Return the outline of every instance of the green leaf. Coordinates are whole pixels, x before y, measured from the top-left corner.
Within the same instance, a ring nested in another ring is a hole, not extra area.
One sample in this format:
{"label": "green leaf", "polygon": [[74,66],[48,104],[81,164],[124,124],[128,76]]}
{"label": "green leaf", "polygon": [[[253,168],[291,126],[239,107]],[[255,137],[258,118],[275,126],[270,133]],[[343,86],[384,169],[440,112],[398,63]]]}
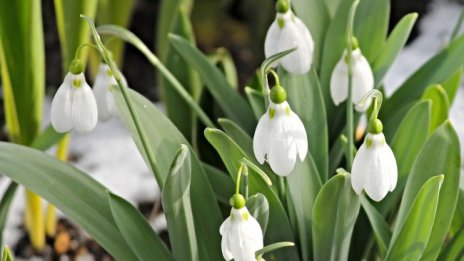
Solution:
{"label": "green leaf", "polygon": [[461,162],[459,140],[452,125],[447,121],[438,128],[429,139],[420,151],[413,165],[407,181],[397,218],[395,231],[400,229],[406,221],[407,216],[415,198],[423,184],[431,177],[442,174],[444,174],[445,179],[440,192],[438,207],[437,212],[428,244],[422,258],[426,260],[434,260],[438,255],[440,249],[451,223],[456,206],[458,197]]}
{"label": "green leaf", "polygon": [[[3,235],[3,233],[7,219],[10,207],[12,202],[15,195],[16,190],[18,186],[19,185],[15,182],[10,182],[9,186],[8,186],[3,195],[0,202],[0,235]],[[3,238],[4,237],[0,236],[0,246],[3,245]]]}
{"label": "green leaf", "polygon": [[376,241],[382,256],[385,256],[392,234],[388,224],[385,220],[381,213],[379,213],[375,207],[366,199],[364,195],[361,195],[360,200],[362,206],[368,218],[375,235]]}
{"label": "green leaf", "polygon": [[[70,0],[54,0],[57,24],[61,47],[62,55],[62,66],[63,74],[68,73],[68,68],[71,62],[75,58],[75,53],[79,47],[81,45],[89,41],[90,34],[90,30],[85,21],[80,18],[80,14],[94,18],[97,8],[98,1],[92,0],[84,0],[80,1]],[[79,52],[79,58],[85,66],[86,63],[88,48],[85,48]]]}
{"label": "green leaf", "polygon": [[456,73],[452,75],[449,79],[442,83],[443,88],[446,90],[449,100],[450,105],[453,104],[456,94],[460,86],[462,73],[462,68],[459,68],[456,72]]}
{"label": "green leaf", "polygon": [[[181,97],[167,79],[159,77],[158,81],[163,102],[165,103],[167,114],[170,119],[178,128],[185,137],[192,142],[197,134],[196,128],[192,128],[196,123],[196,118],[193,111],[190,107]],[[161,61],[172,74],[179,80],[182,85],[197,103],[200,99],[203,86],[198,75],[190,66],[184,62],[180,56],[170,45],[162,52],[166,54],[161,57]],[[172,25],[171,32],[179,35],[186,39],[191,46],[195,47],[195,42],[193,30],[190,22],[188,13],[183,5],[180,5],[177,12],[174,14],[175,18]],[[164,42],[168,42],[168,34],[163,36]]]}
{"label": "green leaf", "polygon": [[254,113],[256,119],[258,119],[265,113],[266,109],[265,105],[264,98],[261,92],[257,91],[256,90],[249,87],[245,87],[245,93]]}
{"label": "green leaf", "polygon": [[86,174],[71,166],[42,152],[22,146],[2,142],[0,145],[0,173],[6,176],[42,197],[62,211],[65,215],[78,224],[117,259],[122,260],[136,260],[136,257],[129,247],[119,231],[113,219],[106,193],[107,189]]}
{"label": "green leaf", "polygon": [[30,146],[31,147],[40,150],[44,151],[46,150],[55,144],[62,139],[65,135],[65,133],[60,133],[56,132],[53,126],[49,125],[48,127],[37,136],[35,138],[32,142]]}
{"label": "green leaf", "polygon": [[464,255],[464,228],[460,228],[462,229],[455,235],[453,237],[446,245],[441,252],[439,257],[438,259],[439,261],[458,260],[462,260],[462,259]]}
{"label": "green leaf", "polygon": [[253,147],[253,141],[251,137],[242,129],[235,123],[232,121],[228,119],[220,118],[222,119],[218,119],[218,121],[220,125],[224,130],[240,147],[249,157],[253,157],[254,156]]}
{"label": "green leaf", "polygon": [[[268,228],[269,227],[273,229],[268,229],[265,235],[265,244],[282,241],[294,241],[292,230],[283,206],[276,194],[254,171],[252,168],[249,168],[249,190],[250,194],[262,193],[268,199],[270,212]],[[220,155],[227,169],[233,180],[236,180],[236,176],[241,163],[242,158],[246,158],[246,155],[230,137],[220,130],[207,128],[205,131],[205,137],[210,142]],[[297,249],[290,248],[274,253],[277,260],[299,260]]]}
{"label": "green leaf", "polygon": [[162,199],[163,209],[166,215],[170,240],[174,256],[176,260],[199,260],[197,245],[197,241],[195,233],[190,195],[191,169],[191,161],[189,149],[186,145],[182,144],[173,161],[162,192]]}
{"label": "green leaf", "polygon": [[383,48],[379,48],[383,45],[387,35],[390,15],[390,0],[369,0],[367,1],[360,1],[359,5],[356,11],[356,16],[354,22],[354,35],[358,40],[360,48],[363,54],[371,65],[379,52],[383,50]]}
{"label": "green leaf", "polygon": [[307,132],[308,140],[308,145],[309,151],[316,164],[318,172],[322,181],[326,181],[328,176],[328,131],[326,119],[325,108],[320,84],[314,69],[304,75],[297,75],[287,73],[281,69],[281,84],[286,87],[288,101],[292,110],[299,116],[303,123]]}
{"label": "green leaf", "polygon": [[[410,77],[401,86],[384,104],[381,111],[381,118],[387,119],[399,113],[403,107],[408,106],[409,102],[419,99],[423,92],[429,85],[439,83],[446,80],[451,74],[455,73],[457,69],[461,68],[464,63],[464,59],[456,59],[456,57],[464,57],[464,35],[457,38],[450,43],[451,44],[433,57]],[[390,120],[384,123],[386,126]]]}
{"label": "green leaf", "polygon": [[[219,260],[222,256],[220,248],[220,236],[218,232],[222,219],[213,191],[204,171],[196,155],[192,153],[192,173],[196,174],[192,176],[191,185],[191,201],[199,251],[200,260]],[[156,181],[160,184],[164,184],[173,158],[181,144],[188,144],[187,141],[170,121],[154,106],[152,102],[142,96],[135,91],[129,90],[130,95],[133,103],[142,123],[142,127],[146,133],[151,148],[155,155],[161,175],[162,180]],[[140,138],[135,128],[133,121],[127,108],[119,88],[115,88],[113,92],[123,123],[126,125],[142,155],[147,163],[147,158],[142,147]]]}
{"label": "green leaf", "polygon": [[2,261],[14,261],[13,256],[12,258],[11,252],[9,248],[10,247],[5,246],[3,249],[2,254]]}
{"label": "green leaf", "polygon": [[259,193],[256,194],[251,196],[247,199],[246,204],[247,208],[252,215],[258,222],[264,234],[266,233],[266,231],[269,219],[269,204],[266,198],[263,194]]}
{"label": "green leaf", "polygon": [[390,144],[396,159],[398,168],[398,178],[395,190],[387,195],[382,201],[378,203],[378,208],[385,217],[400,199],[408,177],[414,162],[422,147],[426,142],[430,132],[431,110],[432,105],[430,101],[422,101],[416,103],[406,114],[398,128]]}
{"label": "green leaf", "polygon": [[432,103],[431,120],[430,124],[431,124],[430,130],[433,131],[445,121],[448,119],[448,115],[450,106],[448,96],[444,88],[440,85],[433,85],[426,89],[421,98],[421,100],[430,100]]}
{"label": "green leaf", "polygon": [[397,56],[404,46],[418,17],[417,13],[412,13],[405,16],[400,20],[391,33],[382,48],[378,48],[380,52],[379,54],[373,62],[373,66],[372,67],[374,75],[375,82],[375,86],[379,86],[388,70],[391,66]]}
{"label": "green leaf", "polygon": [[223,71],[224,75],[225,76],[227,81],[233,89],[237,90],[239,86],[238,73],[231,54],[230,53],[226,48],[221,47],[216,50],[210,54],[209,53],[208,57],[211,62],[211,63],[215,64]]}
{"label": "green leaf", "polygon": [[305,24],[308,28],[314,41],[313,66],[319,67],[322,49],[322,45],[330,20],[329,10],[325,4],[322,3],[325,1],[313,0],[293,0],[292,3],[294,10],[296,14]]}
{"label": "green leaf", "polygon": [[439,203],[440,189],[443,183],[444,175],[441,175],[432,177],[423,184],[409,209],[402,225],[395,228],[390,246],[385,260],[417,260],[421,259],[430,237],[432,240],[431,233],[437,209]]}
{"label": "green leaf", "polygon": [[43,38],[41,1],[0,1],[0,54],[1,72],[4,106],[6,121],[9,137],[13,142],[27,145],[31,143],[39,131],[42,115],[42,108],[44,94],[45,74],[44,40]]}
{"label": "green leaf", "polygon": [[213,189],[217,200],[221,203],[225,205],[229,206],[229,200],[231,196],[235,193],[235,186],[234,182],[231,177],[221,170],[214,167],[203,162],[203,167],[210,183],[211,183]]}
{"label": "green leaf", "polygon": [[254,129],[256,125],[256,120],[252,117],[253,113],[249,105],[245,101],[229,84],[224,76],[219,70],[219,69],[209,62],[207,58],[197,49],[193,47],[183,38],[179,36],[171,34],[169,38],[172,45],[185,61],[199,73],[206,85],[209,91],[221,107],[228,118],[239,124],[247,133],[251,133]]}
{"label": "green leaf", "polygon": [[312,229],[313,240],[314,260],[347,260],[350,243],[353,230],[360,208],[360,203],[359,198],[354,192],[351,187],[350,175],[345,173],[334,175],[323,187],[317,197],[313,208]]}
{"label": "green leaf", "polygon": [[163,242],[153,230],[149,223],[145,219],[143,215],[133,206],[123,198],[116,195],[108,191],[107,190],[107,195],[113,218],[116,225],[132,251],[137,256],[138,260],[173,260],[173,257]]}

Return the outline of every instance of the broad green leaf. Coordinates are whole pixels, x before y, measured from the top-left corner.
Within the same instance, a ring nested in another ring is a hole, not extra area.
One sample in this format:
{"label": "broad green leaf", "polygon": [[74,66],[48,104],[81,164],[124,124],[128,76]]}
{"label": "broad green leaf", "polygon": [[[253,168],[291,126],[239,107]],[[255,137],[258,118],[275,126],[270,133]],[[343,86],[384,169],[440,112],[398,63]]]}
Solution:
{"label": "broad green leaf", "polygon": [[229,202],[230,198],[235,192],[235,184],[229,175],[224,172],[223,171],[205,163],[203,163],[203,167],[216,196],[216,199],[221,203],[225,205],[229,206]]}
{"label": "broad green leaf", "polygon": [[[270,209],[268,227],[273,229],[268,229],[265,235],[265,245],[276,242],[285,241],[294,241],[292,230],[283,206],[276,194],[254,171],[253,169],[249,168],[249,190],[250,194],[262,193],[267,199],[269,203],[269,211]],[[207,128],[205,131],[205,137],[210,142],[220,155],[227,169],[233,180],[236,180],[236,176],[241,163],[241,159],[247,156],[230,137],[220,130]],[[286,248],[274,253],[277,260],[299,260],[297,251],[293,248]]]}
{"label": "broad green leaf", "polygon": [[448,119],[448,115],[450,106],[448,96],[444,88],[440,85],[433,85],[426,89],[421,98],[421,100],[430,100],[432,103],[431,120],[430,124],[431,124],[430,130],[433,131],[445,121]]}
{"label": "broad green leaf", "polygon": [[440,249],[451,223],[456,206],[458,197],[461,161],[459,141],[454,129],[448,120],[436,130],[421,149],[413,165],[407,181],[397,218],[396,226],[394,231],[399,230],[406,221],[407,216],[415,198],[423,184],[431,177],[438,175],[443,174],[445,179],[442,188],[441,187],[437,212],[430,237],[425,251],[422,257],[425,260],[434,260],[438,255]]}
{"label": "broad green leaf", "polygon": [[266,198],[263,194],[259,193],[256,194],[251,196],[247,199],[246,204],[247,207],[250,213],[257,220],[261,227],[264,235],[266,231],[269,219],[269,204]]}
{"label": "broad green leaf", "polygon": [[229,136],[239,145],[241,149],[245,151],[249,157],[250,157],[254,156],[253,147],[253,142],[250,136],[234,122],[228,119],[218,119],[218,121],[220,125]]}
{"label": "broad green leaf", "polygon": [[[220,236],[218,232],[222,219],[213,191],[204,171],[196,155],[192,153],[192,173],[196,174],[192,176],[191,185],[191,198],[194,221],[199,251],[200,260],[220,260],[222,256],[220,248]],[[173,158],[181,144],[188,144],[187,141],[170,121],[154,106],[152,102],[142,96],[135,91],[129,90],[130,95],[133,103],[142,123],[142,127],[146,133],[152,150],[154,152],[158,167],[162,175],[162,180],[157,180],[158,184],[164,184]],[[115,88],[113,92],[122,119],[132,136],[139,150],[146,161],[147,158],[142,147],[141,142],[119,88]],[[203,214],[208,212],[208,216]]]}
{"label": "broad green leaf", "polygon": [[461,189],[459,192],[458,201],[456,209],[450,230],[450,236],[454,236],[460,229],[464,227],[464,190]]}
{"label": "broad green leaf", "polygon": [[439,261],[460,260],[464,257],[464,227],[459,231],[458,231],[442,250],[438,259]]}
{"label": "broad green leaf", "polygon": [[166,216],[169,234],[169,238],[171,243],[173,254],[176,260],[199,260],[195,230],[190,196],[191,170],[191,162],[189,149],[186,145],[182,144],[173,161],[167,178],[163,187],[162,198],[163,209]]}
{"label": "broad green leaf", "polygon": [[[83,0],[79,1],[71,0],[54,0],[54,2],[58,31],[61,45],[62,61],[62,66],[63,74],[67,74],[70,63],[75,58],[75,53],[80,45],[90,41],[90,31],[89,27],[84,20],[80,18],[80,14],[94,18],[97,8],[98,1],[92,0]],[[78,58],[85,64],[87,59],[88,48],[85,48],[79,52]]]}
{"label": "broad green leaf", "polygon": [[375,86],[379,86],[388,70],[391,66],[399,53],[406,43],[407,40],[416,21],[418,16],[415,12],[407,15],[401,19],[390,34],[387,40],[383,46],[382,44],[382,48],[378,48],[380,52],[373,62],[373,66],[372,67],[374,75],[375,82]]}
{"label": "broad green leaf", "polygon": [[264,99],[263,94],[249,87],[245,87],[245,93],[254,113],[256,119],[260,119],[260,118],[265,112],[266,111]]}
{"label": "broad green leaf", "polygon": [[351,184],[351,179],[349,174],[342,173],[334,176],[322,187],[316,199],[313,210],[312,230],[313,242],[314,260],[347,260],[350,243],[353,230],[359,212],[360,206],[359,198],[352,189]]}
{"label": "broad green leaf", "polygon": [[314,66],[319,67],[322,49],[322,45],[325,35],[328,26],[330,22],[330,18],[329,11],[326,5],[323,2],[325,1],[313,0],[294,0],[290,3],[292,3],[294,10],[296,14],[305,24],[308,28],[310,32],[314,42],[313,63]]}
{"label": "broad green leaf", "polygon": [[449,100],[450,105],[452,105],[456,95],[461,83],[461,78],[463,70],[464,69],[460,68],[456,71],[456,73],[452,75],[449,79],[442,83],[443,88],[446,90]]}
{"label": "broad green leaf", "polygon": [[371,65],[383,48],[378,48],[383,46],[387,35],[390,15],[390,0],[368,0],[366,1],[360,1],[359,5],[356,11],[356,16],[354,22],[354,35],[358,40],[360,48],[363,54]]}
{"label": "broad green leaf", "polygon": [[78,224],[117,259],[122,260],[138,260],[119,231],[113,219],[106,193],[107,189],[99,183],[86,174],[71,166],[42,152],[22,146],[2,142],[0,145],[0,173],[6,176],[42,197],[62,211],[65,215]]}
{"label": "broad green leaf", "polygon": [[431,178],[426,181],[420,189],[412,204],[408,210],[407,216],[401,226],[397,226],[392,237],[391,243],[385,260],[417,260],[421,259],[430,237],[439,201],[440,189],[445,175],[440,175]]}
{"label": "broad green leaf", "polygon": [[296,75],[287,73],[281,69],[281,84],[286,88],[288,101],[291,108],[301,119],[305,127],[308,138],[308,145],[309,151],[316,164],[318,172],[322,181],[326,181],[328,176],[328,134],[324,103],[320,84],[314,69],[304,75]]}
{"label": "broad green leaf", "polygon": [[1,72],[4,106],[6,121],[9,137],[13,142],[27,145],[31,143],[39,131],[42,115],[42,108],[44,94],[45,74],[44,40],[43,38],[41,1],[0,1],[0,54]]}
{"label": "broad green leaf", "polygon": [[12,181],[7,188],[4,193],[1,199],[0,204],[0,246],[4,245],[3,244],[3,233],[7,218],[10,208],[12,202],[15,195],[16,190],[18,186],[17,182]]}
{"label": "broad green leaf", "polygon": [[153,230],[149,223],[145,219],[143,215],[133,206],[123,198],[116,195],[110,192],[107,192],[108,200],[114,221],[124,239],[125,239],[127,243],[139,260],[172,260],[173,258],[168,249],[158,235]]}
{"label": "broad green leaf", "polygon": [[191,46],[186,40],[179,36],[171,34],[169,38],[172,45],[185,61],[199,73],[206,86],[226,115],[229,118],[241,126],[247,133],[251,133],[254,129],[257,121],[252,117],[253,113],[249,105],[245,101],[229,84],[224,76],[219,70],[219,69],[209,62],[207,58],[197,49]]}
{"label": "broad green leaf", "polygon": [[[452,41],[449,46],[445,48],[433,57],[402,84],[398,90],[387,100],[382,108],[381,113],[381,118],[389,118],[399,113],[403,107],[408,105],[412,101],[419,99],[423,92],[429,85],[439,83],[446,80],[451,75],[456,72],[457,69],[461,68],[464,63],[464,59],[456,59],[456,57],[464,57],[464,35]],[[385,126],[390,121],[384,122]],[[382,116],[386,115],[389,117],[382,117]]]}
{"label": "broad green leaf", "polygon": [[[422,101],[416,103],[406,114],[403,120],[399,126],[390,144],[396,160],[398,169],[398,180],[395,190],[387,195],[377,206],[381,213],[386,216],[400,199],[408,177],[414,162],[422,147],[425,143],[430,133],[431,109],[432,105],[430,101]],[[387,138],[387,144],[389,141],[387,136]]]}
{"label": "broad green leaf", "polygon": [[368,201],[364,195],[361,195],[360,200],[362,206],[368,218],[372,228],[380,251],[383,257],[385,256],[387,249],[389,245],[392,234],[388,224],[385,220],[381,213],[379,213],[375,207]]}
{"label": "broad green leaf", "polygon": [[[158,77],[161,97],[166,107],[167,114],[169,118],[189,141],[196,139],[196,130],[195,126],[197,120],[190,106],[185,102],[166,78],[162,77]],[[178,53],[170,45],[164,50],[166,54],[161,61],[172,74],[179,80],[182,85],[197,103],[200,99],[201,93],[203,87],[198,74],[194,69],[184,62]],[[185,7],[181,5],[176,13],[174,14],[175,18],[170,32],[180,35],[194,48],[195,42],[193,30]],[[168,35],[163,35],[164,41],[168,42]]]}

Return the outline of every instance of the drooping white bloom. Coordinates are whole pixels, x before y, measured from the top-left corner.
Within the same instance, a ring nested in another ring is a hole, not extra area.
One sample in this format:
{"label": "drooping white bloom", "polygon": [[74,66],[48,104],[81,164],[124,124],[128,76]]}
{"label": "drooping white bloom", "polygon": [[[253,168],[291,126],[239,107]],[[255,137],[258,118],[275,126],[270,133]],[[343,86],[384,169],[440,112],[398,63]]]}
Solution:
{"label": "drooping white bloom", "polygon": [[303,74],[309,71],[311,67],[313,57],[314,43],[311,35],[304,23],[289,10],[284,13],[277,13],[275,21],[273,22],[268,30],[265,40],[265,56],[267,58],[275,54],[292,48],[297,47],[295,51],[281,58],[279,62],[287,71],[296,74]]}
{"label": "drooping white bloom", "polygon": [[83,73],[75,74],[69,72],[66,76],[62,84],[59,88],[53,99],[51,107],[51,121],[52,125],[57,132],[67,132],[74,128],[75,128],[80,132],[90,132],[96,125],[98,116],[97,107],[94,95],[90,87],[85,80]]}
{"label": "drooping white bloom", "polygon": [[375,201],[379,201],[383,199],[390,190],[390,192],[395,189],[397,182],[397,166],[394,154],[386,142],[383,133],[377,134],[368,133],[362,145],[358,151],[354,159],[351,178],[353,190],[358,194],[364,189],[369,197]]}
{"label": "drooping white bloom", "polygon": [[292,111],[286,101],[276,104],[271,101],[268,110],[260,119],[256,128],[253,140],[253,148],[255,156],[259,163],[263,164],[266,159],[272,170],[277,174],[281,176],[288,176],[293,169],[298,155],[301,161],[303,161],[308,151],[307,135],[303,124],[299,117]]}
{"label": "drooping white bloom", "polygon": [[246,207],[239,208],[241,209],[232,208],[230,216],[224,221],[220,228],[220,233],[222,237],[221,245],[223,256],[226,260],[245,261],[256,261],[255,252],[263,248],[263,235],[261,227],[255,218],[251,215]]}
{"label": "drooping white bloom", "polygon": [[118,85],[111,71],[110,67],[106,64],[102,63],[99,68],[99,71],[96,77],[93,89],[98,108],[98,119],[101,121],[105,121],[117,115],[118,115],[117,109],[113,95],[111,91],[114,85]]}
{"label": "drooping white bloom", "polygon": [[[364,96],[368,92],[374,88],[374,79],[371,67],[366,59],[362,54],[359,48],[352,51],[352,60],[351,58],[352,66],[352,100],[355,104],[359,103]],[[342,102],[346,100],[348,96],[348,65],[346,61],[347,51],[345,50],[331,75],[330,86],[331,96],[334,104],[338,106]]]}

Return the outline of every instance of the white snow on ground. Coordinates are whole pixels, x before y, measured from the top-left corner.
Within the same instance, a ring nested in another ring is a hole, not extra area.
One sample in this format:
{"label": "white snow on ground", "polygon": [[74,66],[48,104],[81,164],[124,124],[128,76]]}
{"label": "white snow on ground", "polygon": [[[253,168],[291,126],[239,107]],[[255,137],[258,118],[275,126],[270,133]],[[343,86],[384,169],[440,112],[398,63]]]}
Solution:
{"label": "white snow on ground", "polygon": [[[129,134],[117,118],[105,123],[99,123],[96,129],[90,134],[84,135],[74,132],[71,145],[71,154],[79,156],[75,166],[86,172],[111,190],[127,199],[133,203],[152,200],[159,195],[159,190],[152,175],[150,174]],[[417,39],[401,52],[385,79],[386,92],[389,96],[406,78],[443,47],[447,42],[453,26],[459,15],[460,7],[456,4],[448,3],[444,1],[437,1],[431,9],[432,11],[420,22],[421,34]],[[17,193],[8,216],[4,241],[8,245],[12,246],[17,242],[21,230],[17,228],[22,224],[24,207],[24,192],[21,188]],[[462,148],[464,149],[464,88],[461,87],[451,110],[450,118],[459,133]],[[156,220],[150,221],[157,231],[166,226],[166,219],[162,216]],[[8,182],[3,181],[0,185],[0,191],[4,191]],[[48,100],[45,110],[45,118],[48,118],[49,104]],[[456,57],[457,60],[463,57]]]}
{"label": "white snow on ground", "polygon": [[[415,71],[430,58],[438,52],[449,42],[450,36],[458,19],[461,8],[458,4],[445,1],[437,0],[430,8],[431,12],[426,15],[421,21],[420,25],[420,35],[400,53],[390,70],[387,74],[384,82],[387,96],[389,96]],[[450,120],[457,131],[460,139],[461,151],[464,151],[464,86],[462,83],[460,87],[450,111]],[[464,189],[464,167],[461,172],[461,188]],[[456,59],[463,59],[463,57],[456,57]],[[464,154],[462,153],[462,158],[464,161]]]}

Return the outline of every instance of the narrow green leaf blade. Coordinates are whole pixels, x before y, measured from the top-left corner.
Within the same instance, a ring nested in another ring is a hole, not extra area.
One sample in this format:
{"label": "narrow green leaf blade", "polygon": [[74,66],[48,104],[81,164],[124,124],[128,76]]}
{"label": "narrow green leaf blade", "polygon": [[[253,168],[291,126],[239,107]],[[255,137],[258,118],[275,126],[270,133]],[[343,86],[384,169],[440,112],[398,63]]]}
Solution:
{"label": "narrow green leaf blade", "polygon": [[78,224],[117,259],[122,260],[136,260],[136,257],[122,236],[114,222],[106,194],[107,189],[84,173],[75,168],[56,159],[42,152],[21,146],[2,142],[0,145],[0,173],[8,177],[42,197],[62,211],[65,215]]}
{"label": "narrow green leaf blade", "polygon": [[122,235],[133,252],[138,258],[138,260],[173,260],[171,254],[165,245],[149,224],[138,210],[123,198],[108,191],[107,194],[109,203],[114,220]]}
{"label": "narrow green leaf blade", "polygon": [[172,45],[185,61],[199,73],[207,88],[221,107],[228,118],[239,124],[247,133],[251,133],[254,129],[257,121],[252,117],[250,117],[253,113],[249,105],[245,101],[229,84],[224,76],[219,70],[219,69],[209,62],[207,58],[197,49],[192,46],[183,38],[179,36],[171,34],[169,38]]}
{"label": "narrow green leaf blade", "polygon": [[[16,182],[12,181],[7,188],[4,193],[1,199],[0,204],[0,235],[3,235],[3,233],[7,219],[7,218],[11,204],[14,198],[17,187],[18,189],[18,185]],[[4,245],[3,244],[3,238],[4,237],[0,236],[0,246]]]}
{"label": "narrow green leaf blade", "polygon": [[464,228],[462,228],[457,234],[453,236],[453,237],[442,250],[438,259],[439,261],[460,260],[464,257]]}
{"label": "narrow green leaf blade", "polygon": [[462,68],[459,68],[453,76],[449,78],[449,79],[442,83],[443,88],[446,90],[449,100],[450,105],[453,104],[455,97],[460,86],[462,74],[463,71]]}
{"label": "narrow green leaf blade", "polygon": [[167,221],[170,240],[174,256],[176,260],[199,260],[198,249],[191,203],[190,199],[191,167],[191,161],[189,149],[186,145],[182,145],[175,157],[172,164],[162,192],[162,202]]}
{"label": "narrow green leaf blade", "polygon": [[370,202],[366,199],[363,194],[360,199],[361,200],[361,204],[363,208],[366,213],[372,228],[374,232],[377,243],[382,256],[385,256],[387,249],[389,245],[392,234],[389,227],[388,223],[386,222],[384,218]]}
{"label": "narrow green leaf blade", "polygon": [[419,260],[422,256],[430,237],[436,214],[440,193],[440,189],[445,175],[440,175],[431,178],[424,183],[417,195],[401,228],[397,227],[394,232],[394,234],[385,260]]}
{"label": "narrow green leaf blade", "polygon": [[448,117],[450,106],[448,96],[444,88],[440,85],[433,85],[426,89],[421,98],[421,100],[430,100],[432,103],[431,120],[430,124],[431,124],[430,130],[433,131],[445,121],[449,118]]}

